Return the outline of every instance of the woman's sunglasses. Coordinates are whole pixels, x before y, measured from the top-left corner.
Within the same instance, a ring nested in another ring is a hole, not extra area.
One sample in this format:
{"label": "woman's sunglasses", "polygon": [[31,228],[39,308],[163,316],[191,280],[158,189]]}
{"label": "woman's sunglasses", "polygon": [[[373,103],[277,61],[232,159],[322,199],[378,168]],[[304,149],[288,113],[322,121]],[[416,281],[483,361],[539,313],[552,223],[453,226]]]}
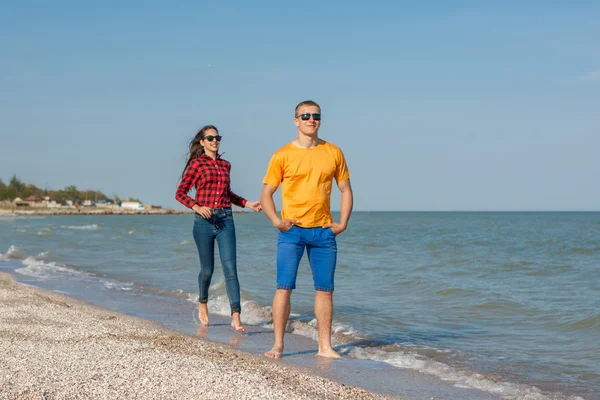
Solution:
{"label": "woman's sunglasses", "polygon": [[312,114],[308,113],[304,113],[296,116],[296,118],[300,118],[304,121],[306,121],[310,119],[311,115],[315,121],[320,121],[321,119],[321,114],[319,113],[314,113]]}
{"label": "woman's sunglasses", "polygon": [[209,140],[207,141],[211,142],[216,139],[218,143],[219,142],[220,142],[222,138],[223,137],[219,135],[217,136],[212,136],[208,135],[210,136],[205,136],[204,139]]}

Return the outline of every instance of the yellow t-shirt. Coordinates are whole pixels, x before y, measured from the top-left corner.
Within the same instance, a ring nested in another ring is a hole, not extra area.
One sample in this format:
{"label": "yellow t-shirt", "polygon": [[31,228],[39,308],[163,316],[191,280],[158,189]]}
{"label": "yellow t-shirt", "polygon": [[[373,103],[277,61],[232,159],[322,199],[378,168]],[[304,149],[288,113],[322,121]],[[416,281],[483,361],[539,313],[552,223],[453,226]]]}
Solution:
{"label": "yellow t-shirt", "polygon": [[276,188],[282,183],[282,218],[300,221],[301,227],[317,227],[332,222],[330,207],[330,201],[333,178],[338,182],[347,180],[350,176],[342,150],[322,139],[316,147],[308,149],[298,147],[291,142],[275,152],[271,159],[263,182]]}

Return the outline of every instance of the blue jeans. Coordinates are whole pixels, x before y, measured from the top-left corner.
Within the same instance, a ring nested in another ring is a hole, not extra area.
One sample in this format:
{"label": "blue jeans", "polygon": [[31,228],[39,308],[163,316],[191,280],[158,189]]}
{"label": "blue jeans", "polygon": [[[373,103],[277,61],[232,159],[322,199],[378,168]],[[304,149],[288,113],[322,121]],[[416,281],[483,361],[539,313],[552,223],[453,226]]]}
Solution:
{"label": "blue jeans", "polygon": [[296,280],[299,264],[306,249],[313,277],[314,288],[319,291],[334,292],[334,279],[337,257],[337,248],[336,239],[331,228],[316,227],[312,228],[303,228],[293,225],[289,231],[279,232],[277,248],[277,289],[292,290],[296,288]]}
{"label": "blue jeans", "polygon": [[214,270],[214,242],[217,241],[226,285],[226,289],[230,304],[231,313],[241,312],[240,297],[240,288],[237,274],[236,257],[236,242],[235,227],[231,207],[213,209],[211,218],[207,219],[196,213],[193,231],[194,239],[198,250],[200,262],[200,272],[198,276],[199,292],[199,303],[208,303],[208,292]]}

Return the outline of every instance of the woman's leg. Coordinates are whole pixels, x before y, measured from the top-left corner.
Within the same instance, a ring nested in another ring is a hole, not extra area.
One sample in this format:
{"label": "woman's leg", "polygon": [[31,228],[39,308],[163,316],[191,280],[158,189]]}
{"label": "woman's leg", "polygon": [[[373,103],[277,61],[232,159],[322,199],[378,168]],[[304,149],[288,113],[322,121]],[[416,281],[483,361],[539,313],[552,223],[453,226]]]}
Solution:
{"label": "woman's leg", "polygon": [[207,303],[208,301],[208,290],[210,286],[212,277],[214,270],[214,246],[215,234],[213,226],[211,222],[197,215],[194,223],[193,234],[198,251],[200,263],[200,271],[198,276],[199,294],[199,314],[200,322],[204,325],[209,325],[209,320]]}
{"label": "woman's leg", "polygon": [[240,289],[237,271],[237,263],[236,242],[235,225],[232,216],[228,216],[222,220],[222,228],[217,234],[217,239],[226,286],[226,290],[229,298],[232,317],[232,326],[238,331],[243,332],[245,330],[241,324],[240,315],[241,311],[240,296]]}

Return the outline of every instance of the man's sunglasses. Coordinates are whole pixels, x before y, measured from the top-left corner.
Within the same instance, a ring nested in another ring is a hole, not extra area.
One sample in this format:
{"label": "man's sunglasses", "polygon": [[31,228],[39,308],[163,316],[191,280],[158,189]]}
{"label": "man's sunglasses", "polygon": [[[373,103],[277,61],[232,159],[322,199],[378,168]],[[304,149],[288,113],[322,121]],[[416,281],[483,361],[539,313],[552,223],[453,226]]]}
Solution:
{"label": "man's sunglasses", "polygon": [[212,136],[208,135],[210,136],[205,136],[204,139],[209,140],[207,141],[211,142],[216,139],[218,143],[219,142],[220,142],[222,138],[223,137],[219,135],[217,136]]}
{"label": "man's sunglasses", "polygon": [[319,113],[314,113],[312,114],[308,113],[304,113],[296,116],[296,118],[300,118],[304,121],[306,121],[310,119],[311,115],[315,121],[320,121],[321,119],[321,114]]}

